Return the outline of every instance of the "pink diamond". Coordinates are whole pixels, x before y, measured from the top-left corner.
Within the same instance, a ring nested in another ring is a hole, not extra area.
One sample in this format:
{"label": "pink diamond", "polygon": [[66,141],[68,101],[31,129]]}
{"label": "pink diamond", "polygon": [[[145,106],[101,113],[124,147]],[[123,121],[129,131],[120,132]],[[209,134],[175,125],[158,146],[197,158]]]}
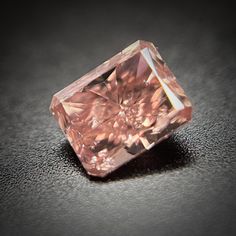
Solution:
{"label": "pink diamond", "polygon": [[185,123],[191,119],[192,107],[182,88],[178,84],[175,77],[166,64],[152,43],[139,40],[96,68],[54,95],[51,103],[50,110],[57,120],[62,130],[82,163],[88,174],[103,177],[150,148],[162,140],[167,138],[176,128]]}

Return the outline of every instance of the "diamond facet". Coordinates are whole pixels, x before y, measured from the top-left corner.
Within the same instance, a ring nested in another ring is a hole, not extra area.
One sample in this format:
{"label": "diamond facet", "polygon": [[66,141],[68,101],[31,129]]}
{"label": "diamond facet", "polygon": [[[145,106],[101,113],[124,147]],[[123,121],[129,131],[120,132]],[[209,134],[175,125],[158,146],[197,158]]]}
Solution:
{"label": "diamond facet", "polygon": [[50,109],[88,174],[103,177],[125,163],[134,158],[146,150],[151,148],[162,140],[166,138],[178,127],[191,119],[192,107],[182,88],[178,84],[175,77],[166,64],[152,43],[139,40],[113,57],[54,95],[50,107]]}

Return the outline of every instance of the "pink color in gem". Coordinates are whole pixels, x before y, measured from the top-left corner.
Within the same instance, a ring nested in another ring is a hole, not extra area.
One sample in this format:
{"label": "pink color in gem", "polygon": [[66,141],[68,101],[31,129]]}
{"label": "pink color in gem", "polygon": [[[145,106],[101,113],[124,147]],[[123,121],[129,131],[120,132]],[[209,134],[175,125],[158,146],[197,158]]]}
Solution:
{"label": "pink color in gem", "polygon": [[57,120],[60,126],[80,160],[88,174],[103,177],[125,163],[142,153],[169,136],[176,128],[185,123],[191,119],[192,107],[182,88],[178,84],[175,77],[166,64],[152,43],[139,40],[127,48],[54,95],[50,106],[50,110]]}

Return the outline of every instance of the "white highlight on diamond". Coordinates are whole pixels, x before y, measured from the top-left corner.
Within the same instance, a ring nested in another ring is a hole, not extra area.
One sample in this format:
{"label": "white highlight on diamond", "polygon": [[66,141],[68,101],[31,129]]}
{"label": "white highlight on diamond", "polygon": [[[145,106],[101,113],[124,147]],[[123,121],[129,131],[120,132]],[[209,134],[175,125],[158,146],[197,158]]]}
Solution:
{"label": "white highlight on diamond", "polygon": [[177,97],[163,81],[160,77],[156,69],[151,56],[148,48],[146,48],[141,51],[141,52],[146,61],[154,73],[156,77],[160,83],[164,90],[172,105],[176,110],[180,110],[184,109],[184,105],[183,104]]}

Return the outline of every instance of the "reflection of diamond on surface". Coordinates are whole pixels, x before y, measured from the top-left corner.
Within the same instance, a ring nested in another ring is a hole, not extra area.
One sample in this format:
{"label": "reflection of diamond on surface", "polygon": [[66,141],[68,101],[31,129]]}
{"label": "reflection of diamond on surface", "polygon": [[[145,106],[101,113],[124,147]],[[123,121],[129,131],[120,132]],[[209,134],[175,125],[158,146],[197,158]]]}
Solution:
{"label": "reflection of diamond on surface", "polygon": [[144,151],[149,149],[162,140],[168,137],[174,129],[190,120],[192,110],[191,105],[183,90],[178,84],[174,76],[165,63],[156,49],[153,44],[145,41],[137,41],[124,50],[54,95],[51,104],[50,109],[58,122],[84,167],[90,175],[103,177],[125,163],[134,158]]}

